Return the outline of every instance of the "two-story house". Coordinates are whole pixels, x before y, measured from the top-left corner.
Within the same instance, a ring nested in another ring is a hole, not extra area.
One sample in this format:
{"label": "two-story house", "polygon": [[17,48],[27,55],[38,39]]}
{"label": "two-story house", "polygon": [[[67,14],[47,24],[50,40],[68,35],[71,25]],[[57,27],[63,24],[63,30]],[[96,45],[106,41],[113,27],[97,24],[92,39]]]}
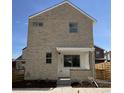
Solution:
{"label": "two-story house", "polygon": [[33,15],[29,17],[28,28],[28,37],[27,46],[23,51],[22,58],[25,59],[25,77],[24,75],[25,80],[43,80],[47,79],[52,80],[56,80],[63,77],[67,77],[71,79],[72,80],[87,80],[89,76],[90,77],[95,77],[94,68],[95,63],[94,54],[93,30],[93,25],[95,21],[95,19],[93,18],[85,12],[81,10],[70,2],[69,1],[65,1],[63,2],[58,4],[52,7],[40,12]]}

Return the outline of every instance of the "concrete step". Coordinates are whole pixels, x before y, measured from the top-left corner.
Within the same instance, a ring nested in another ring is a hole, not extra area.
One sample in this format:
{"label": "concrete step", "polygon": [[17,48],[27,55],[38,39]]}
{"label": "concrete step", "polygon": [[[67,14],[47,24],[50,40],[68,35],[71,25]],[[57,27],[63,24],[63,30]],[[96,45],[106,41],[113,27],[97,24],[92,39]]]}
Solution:
{"label": "concrete step", "polygon": [[71,84],[71,79],[69,78],[59,78],[57,81],[57,86],[70,86]]}

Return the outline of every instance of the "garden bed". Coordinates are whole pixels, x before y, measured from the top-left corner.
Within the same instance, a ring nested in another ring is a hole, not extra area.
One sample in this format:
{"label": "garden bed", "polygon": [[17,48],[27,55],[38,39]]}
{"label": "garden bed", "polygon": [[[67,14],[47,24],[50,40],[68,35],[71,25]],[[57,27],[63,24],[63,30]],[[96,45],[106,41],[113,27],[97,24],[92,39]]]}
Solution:
{"label": "garden bed", "polygon": [[[96,85],[95,84],[88,81],[84,81],[80,83],[76,82],[72,83],[71,86],[75,88],[96,88]],[[111,88],[111,84],[97,83],[99,87],[97,88]]]}
{"label": "garden bed", "polygon": [[22,81],[13,82],[12,84],[12,88],[55,88],[56,86],[56,81],[52,81],[40,80],[24,80]]}

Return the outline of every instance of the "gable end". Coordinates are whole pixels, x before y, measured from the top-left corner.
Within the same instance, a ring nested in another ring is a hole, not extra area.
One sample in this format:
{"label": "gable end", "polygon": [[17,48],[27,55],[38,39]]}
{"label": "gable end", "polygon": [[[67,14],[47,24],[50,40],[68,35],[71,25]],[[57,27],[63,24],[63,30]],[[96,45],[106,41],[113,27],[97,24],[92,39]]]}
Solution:
{"label": "gable end", "polygon": [[95,19],[82,10],[70,2],[69,1],[65,1],[63,2],[58,4],[52,7],[46,9],[40,12],[33,15],[29,16],[29,20],[30,19],[39,15],[43,13],[53,9],[57,7],[66,3],[70,5],[81,13],[88,17],[90,19],[94,22],[96,22],[96,19]]}

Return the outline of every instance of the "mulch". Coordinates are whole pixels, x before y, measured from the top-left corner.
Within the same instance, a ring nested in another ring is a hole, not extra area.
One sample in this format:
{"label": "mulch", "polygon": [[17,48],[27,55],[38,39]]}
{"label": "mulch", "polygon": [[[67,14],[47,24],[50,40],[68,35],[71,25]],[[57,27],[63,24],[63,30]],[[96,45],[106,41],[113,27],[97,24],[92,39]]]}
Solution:
{"label": "mulch", "polygon": [[21,81],[17,81],[12,83],[12,88],[54,88],[58,85],[56,85],[56,81],[52,81],[38,80],[25,80]]}
{"label": "mulch", "polygon": [[[71,86],[75,88],[96,88],[95,84],[88,81],[84,81],[80,83],[76,82],[72,83]],[[99,87],[97,88],[111,88],[111,84],[107,84],[99,83],[98,84]]]}
{"label": "mulch", "polygon": [[[12,82],[12,88],[56,88],[57,86],[57,85],[56,81],[47,80],[49,81],[45,80],[24,80],[20,81]],[[88,81],[82,81],[81,83],[77,82],[72,83],[71,86],[75,88],[96,88],[95,84]],[[99,88],[111,88],[111,84],[108,84],[98,83]]]}

